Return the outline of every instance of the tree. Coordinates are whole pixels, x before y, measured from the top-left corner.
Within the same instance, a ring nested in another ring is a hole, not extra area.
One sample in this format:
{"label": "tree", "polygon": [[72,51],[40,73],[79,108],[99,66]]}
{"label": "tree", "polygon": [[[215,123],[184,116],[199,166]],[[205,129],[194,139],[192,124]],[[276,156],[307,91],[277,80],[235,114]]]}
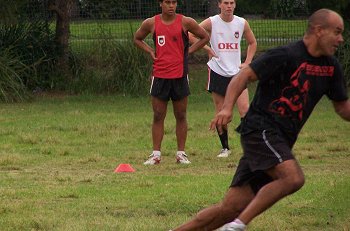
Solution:
{"label": "tree", "polygon": [[73,78],[69,70],[69,46],[70,28],[71,12],[75,2],[74,0],[49,0],[49,10],[54,12],[56,15],[56,32],[55,37],[57,48],[57,50],[59,57],[57,61],[57,67],[65,74],[68,79]]}
{"label": "tree", "polygon": [[21,7],[26,3],[20,0],[0,0],[0,6],[1,4],[0,11],[0,23],[9,24],[13,24],[17,23],[18,19],[19,12]]}

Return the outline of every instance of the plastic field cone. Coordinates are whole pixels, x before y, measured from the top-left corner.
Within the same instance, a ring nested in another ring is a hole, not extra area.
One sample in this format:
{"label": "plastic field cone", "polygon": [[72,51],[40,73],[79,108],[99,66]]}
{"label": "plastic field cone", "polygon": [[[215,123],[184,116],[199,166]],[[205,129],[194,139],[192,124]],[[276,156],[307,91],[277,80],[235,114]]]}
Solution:
{"label": "plastic field cone", "polygon": [[119,164],[119,165],[115,170],[114,172],[135,172],[135,171],[131,166],[130,164]]}

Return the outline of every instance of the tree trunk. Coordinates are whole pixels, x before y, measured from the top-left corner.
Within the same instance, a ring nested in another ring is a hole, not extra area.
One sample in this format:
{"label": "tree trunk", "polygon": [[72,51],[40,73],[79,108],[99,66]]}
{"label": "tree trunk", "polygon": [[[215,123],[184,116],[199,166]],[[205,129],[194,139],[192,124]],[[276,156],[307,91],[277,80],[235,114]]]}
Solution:
{"label": "tree trunk", "polygon": [[55,38],[57,46],[57,51],[59,55],[57,66],[67,78],[67,79],[71,81],[72,75],[69,68],[69,48],[70,26],[71,12],[74,4],[74,0],[49,0],[49,10],[50,10],[56,13],[56,31]]}
{"label": "tree trunk", "polygon": [[208,0],[208,11],[207,15],[208,13],[207,17],[215,15],[219,13],[218,2],[218,0]]}

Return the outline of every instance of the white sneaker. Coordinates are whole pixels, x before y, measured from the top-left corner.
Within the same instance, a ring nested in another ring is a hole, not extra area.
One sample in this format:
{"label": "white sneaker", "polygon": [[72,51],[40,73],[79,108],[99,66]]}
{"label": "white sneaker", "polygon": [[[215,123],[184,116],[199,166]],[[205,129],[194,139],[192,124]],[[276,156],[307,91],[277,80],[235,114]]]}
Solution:
{"label": "white sneaker", "polygon": [[217,157],[221,158],[225,158],[229,156],[230,153],[231,155],[231,150],[230,150],[226,148],[224,150],[223,148],[217,156]]}
{"label": "white sneaker", "polygon": [[144,165],[155,165],[160,163],[161,159],[160,155],[154,155],[153,153],[150,155],[148,160],[144,162]]}
{"label": "white sneaker", "polygon": [[218,230],[221,231],[244,231],[246,227],[247,226],[243,224],[239,224],[235,222],[231,222],[229,223],[228,223],[223,226]]}
{"label": "white sneaker", "polygon": [[189,164],[191,163],[188,159],[186,154],[184,153],[186,152],[178,152],[176,155],[176,159],[177,163],[184,164]]}

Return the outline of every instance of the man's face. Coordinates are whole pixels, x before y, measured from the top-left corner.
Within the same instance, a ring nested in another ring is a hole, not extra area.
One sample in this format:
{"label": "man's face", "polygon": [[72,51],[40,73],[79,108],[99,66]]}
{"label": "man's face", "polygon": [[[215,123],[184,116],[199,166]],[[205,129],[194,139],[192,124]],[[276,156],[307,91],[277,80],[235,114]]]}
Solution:
{"label": "man's face", "polygon": [[236,6],[236,4],[235,0],[222,0],[218,5],[220,9],[222,14],[233,14],[234,10]]}
{"label": "man's face", "polygon": [[164,1],[160,3],[160,7],[162,8],[162,12],[164,13],[171,14],[175,14],[177,5],[177,0],[162,0]]}
{"label": "man's face", "polygon": [[344,26],[343,21],[338,15],[334,14],[332,14],[329,19],[329,22],[327,27],[321,29],[319,33],[319,44],[322,51],[323,55],[329,56],[334,55],[334,54],[341,43],[345,42],[344,41],[342,34],[344,30]]}

